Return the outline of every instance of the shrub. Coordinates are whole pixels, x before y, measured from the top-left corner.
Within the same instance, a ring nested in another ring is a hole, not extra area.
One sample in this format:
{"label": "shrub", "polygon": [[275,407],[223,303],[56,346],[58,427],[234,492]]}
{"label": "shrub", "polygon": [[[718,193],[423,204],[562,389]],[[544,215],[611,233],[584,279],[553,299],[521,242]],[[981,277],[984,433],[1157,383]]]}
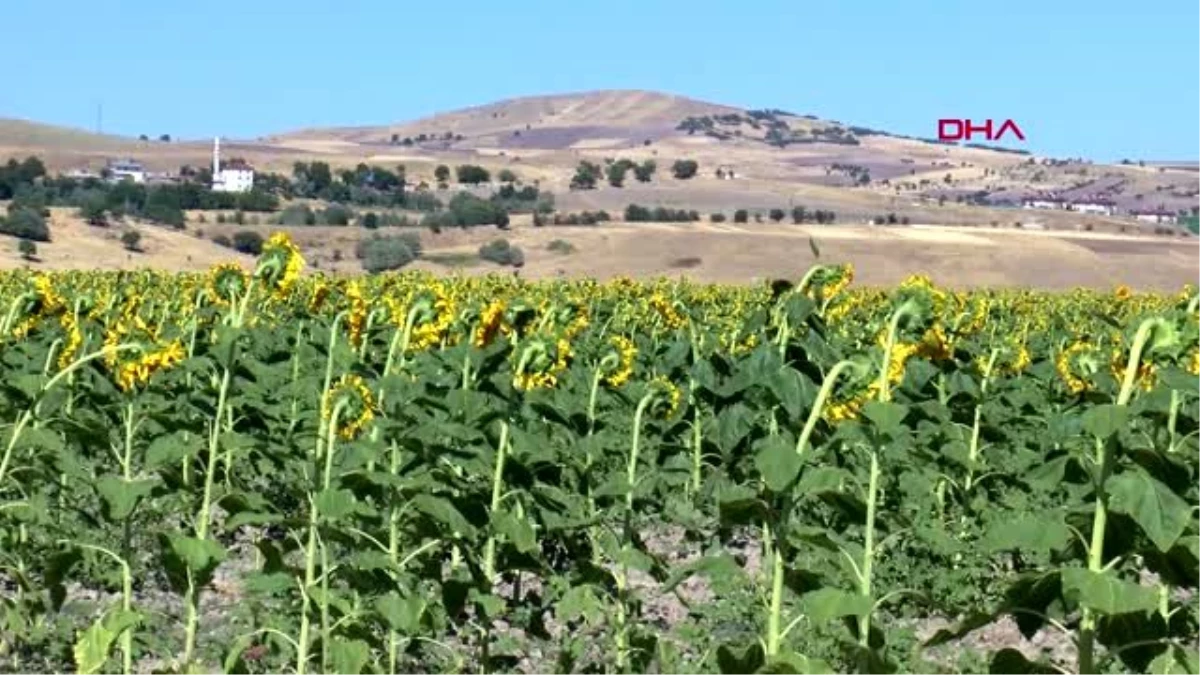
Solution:
{"label": "shrub", "polygon": [[569,254],[576,251],[576,247],[567,241],[560,239],[555,239],[547,244],[547,250],[556,253],[564,254]]}
{"label": "shrub", "polygon": [[225,234],[220,234],[212,238],[212,242],[223,247],[232,248],[232,243],[229,238]]}
{"label": "shrub", "polygon": [[141,233],[135,230],[127,230],[121,234],[121,241],[126,250],[135,252],[140,250],[140,245]]}
{"label": "shrub", "polygon": [[[633,166],[635,177],[639,182],[650,182],[656,170],[656,161],[647,159],[639,165]],[[647,141],[647,145],[650,143]]]}
{"label": "shrub", "polygon": [[232,247],[236,250],[240,252],[252,255],[260,255],[263,245],[263,239],[257,232],[246,230],[242,230],[234,233],[232,240]]}
{"label": "shrub", "polygon": [[503,183],[513,183],[517,182],[518,178],[512,170],[506,168],[500,170],[497,175],[498,180]]}
{"label": "shrub", "polygon": [[726,221],[726,216],[722,213],[718,212],[710,214],[709,221],[715,223],[721,223]]}
{"label": "shrub", "polygon": [[439,165],[435,168],[434,175],[435,179],[439,185],[439,187],[445,186],[449,179],[450,173],[449,167],[445,165]]}
{"label": "shrub", "polygon": [[524,264],[524,255],[520,248],[513,246],[505,239],[495,239],[481,246],[478,251],[479,258],[501,265],[519,267]]}
{"label": "shrub", "polygon": [[380,226],[380,217],[374,212],[369,212],[361,217],[360,222],[363,228],[374,230]]}
{"label": "shrub", "polygon": [[733,212],[733,222],[738,223],[742,223],[749,222],[750,218],[750,212],[745,209],[739,209]]}
{"label": "shrub", "polygon": [[9,215],[5,218],[0,220],[0,233],[6,234],[35,241],[50,242],[50,231],[44,217],[38,212],[32,209],[24,207],[18,207],[9,209]]}
{"label": "shrub", "polygon": [[320,212],[320,220],[324,225],[347,226],[354,216],[354,212],[350,208],[340,204],[331,204]]}
{"label": "shrub", "polygon": [[693,160],[676,160],[672,166],[672,172],[675,178],[683,180],[689,179],[696,175],[698,168],[698,163]]}
{"label": "shrub", "polygon": [[458,183],[477,185],[483,183],[487,183],[491,181],[490,173],[483,167],[476,165],[461,165],[456,168],[456,178]]}
{"label": "shrub", "polygon": [[148,202],[142,211],[142,216],[150,221],[161,224],[169,225],[177,229],[183,229],[185,225],[185,215],[179,206],[163,202]]}
{"label": "shrub", "polygon": [[100,227],[104,227],[108,225],[108,218],[106,201],[102,195],[93,195],[88,198],[79,209],[79,216],[83,219],[90,225]]}
{"label": "shrub", "polygon": [[17,249],[23,259],[30,261],[35,259],[37,252],[37,247],[35,243],[28,239],[19,239]]}
{"label": "shrub", "polygon": [[362,260],[362,264],[365,270],[371,273],[375,273],[402,268],[417,259],[420,254],[420,248],[419,239],[412,232],[397,236],[374,238],[363,240],[356,250],[356,255]]}
{"label": "shrub", "polygon": [[574,190],[579,189],[593,189],[603,172],[600,166],[591,162],[584,160],[579,163],[575,174],[571,180],[570,185],[570,189]]}
{"label": "shrub", "polygon": [[783,220],[785,213],[783,209],[777,208],[772,208],[769,212],[769,217],[771,221],[777,223]]}
{"label": "shrub", "polygon": [[[285,208],[279,216],[280,225],[299,226],[303,225],[308,226],[316,225],[316,214],[308,205],[302,204],[292,204]],[[218,221],[223,223],[223,217],[218,215]]]}

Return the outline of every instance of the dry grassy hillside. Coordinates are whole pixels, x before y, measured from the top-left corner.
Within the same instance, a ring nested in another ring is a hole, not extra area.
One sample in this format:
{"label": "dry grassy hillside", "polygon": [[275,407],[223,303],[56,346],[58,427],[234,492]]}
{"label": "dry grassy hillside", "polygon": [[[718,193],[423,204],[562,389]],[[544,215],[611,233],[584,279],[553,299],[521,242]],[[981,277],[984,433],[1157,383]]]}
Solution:
{"label": "dry grassy hillside", "polygon": [[[396,124],[348,128],[311,129],[254,140],[223,139],[224,156],[245,158],[262,171],[289,172],[296,161],[326,161],[335,169],[366,163],[389,167],[404,164],[409,181],[433,184],[436,165],[481,164],[494,172],[509,168],[524,182],[554,194],[559,212],[603,209],[618,216],[632,203],[730,215],[741,207],[765,215],[769,209],[800,206],[837,212],[839,227],[814,229],[772,224],[612,225],[596,228],[517,228],[506,236],[527,249],[526,276],[687,274],[706,279],[737,281],[792,273],[809,259],[807,236],[817,236],[828,258],[855,262],[864,281],[887,284],[915,272],[929,272],[945,283],[967,285],[1107,286],[1120,281],[1137,286],[1173,287],[1196,278],[1196,239],[1181,243],[1177,234],[1117,245],[1103,238],[1040,237],[1030,231],[1052,230],[1096,234],[1152,234],[1154,229],[1129,219],[973,205],[962,196],[985,191],[995,198],[1048,189],[1073,194],[1102,193],[1127,206],[1180,208],[1195,204],[1199,193],[1194,165],[1107,165],[1049,160],[984,149],[939,145],[782,111],[753,111],[647,91],[599,91],[512,99]],[[164,142],[120,138],[14,120],[0,120],[0,160],[38,154],[52,170],[102,166],[109,157],[132,157],[158,172],[209,163],[212,141]],[[196,236],[146,227],[146,254],[124,252],[115,232],[88,228],[63,211],[55,211],[53,243],[41,246],[42,267],[112,267],[147,265],[191,270],[237,254]],[[354,228],[301,228],[294,231],[316,264],[328,269],[356,270],[353,249],[362,232]],[[416,265],[434,269],[488,270],[472,257],[479,244],[496,233],[488,230],[424,235],[430,257]],[[602,165],[617,158],[658,164],[651,182],[637,182],[631,173],[619,189],[601,180],[594,190],[571,190],[570,180],[582,159]],[[937,235],[925,230],[858,227],[889,212],[915,223],[976,227]],[[700,169],[692,179],[672,177],[673,161],[695,159]],[[0,264],[23,265],[13,247],[0,240]],[[570,242],[577,252],[566,256],[545,249],[554,238]],[[221,226],[191,223],[213,237]],[[717,167],[735,172],[732,180],[717,178]],[[458,185],[437,194],[446,202]]]}

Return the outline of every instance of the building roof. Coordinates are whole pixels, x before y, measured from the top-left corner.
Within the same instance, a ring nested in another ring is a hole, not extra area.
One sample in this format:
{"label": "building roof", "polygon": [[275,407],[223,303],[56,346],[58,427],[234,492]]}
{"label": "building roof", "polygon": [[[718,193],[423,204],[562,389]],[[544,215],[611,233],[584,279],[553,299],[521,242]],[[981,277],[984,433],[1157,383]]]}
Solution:
{"label": "building roof", "polygon": [[1133,215],[1145,215],[1168,216],[1176,216],[1176,213],[1163,208],[1155,208],[1153,209],[1136,209],[1129,211]]}
{"label": "building roof", "polygon": [[1087,204],[1094,204],[1108,206],[1113,206],[1115,202],[1109,198],[1097,196],[1090,196],[1086,197],[1072,198],[1069,202],[1076,205]]}

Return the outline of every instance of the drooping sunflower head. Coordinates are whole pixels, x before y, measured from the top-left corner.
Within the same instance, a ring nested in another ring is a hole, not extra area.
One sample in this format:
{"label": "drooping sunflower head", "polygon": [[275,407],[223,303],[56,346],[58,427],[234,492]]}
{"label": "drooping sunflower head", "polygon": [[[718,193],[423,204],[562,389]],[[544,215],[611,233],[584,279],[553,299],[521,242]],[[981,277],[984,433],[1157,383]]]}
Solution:
{"label": "drooping sunflower head", "polygon": [[352,345],[358,347],[362,344],[364,328],[366,324],[368,309],[358,280],[352,280],[349,284],[346,291],[346,298],[349,304],[349,311],[346,319],[349,338]]}
{"label": "drooping sunflower head", "polygon": [[223,263],[215,266],[209,271],[206,281],[206,289],[209,300],[214,304],[227,306],[246,293],[249,285],[249,278],[244,269],[236,263]]}
{"label": "drooping sunflower head", "polygon": [[[376,404],[374,396],[361,377],[354,374],[346,374],[329,390],[322,403],[322,415],[326,422],[337,425],[335,432],[343,440],[354,440],[374,418]],[[335,408],[338,412],[337,419],[332,419]]]}
{"label": "drooping sunflower head", "polygon": [[255,270],[256,278],[262,279],[278,298],[285,297],[298,280],[305,263],[304,259],[299,249],[285,232],[275,232],[264,245]]}
{"label": "drooping sunflower head", "polygon": [[679,411],[683,396],[682,390],[664,375],[659,375],[650,381],[649,385],[656,395],[651,404],[651,409],[655,415],[663,419],[671,418]]}
{"label": "drooping sunflower head", "polygon": [[554,340],[535,338],[528,341],[520,351],[514,374],[513,384],[516,389],[524,391],[541,388],[552,388],[556,386],[559,378],[569,365],[573,356],[573,351],[569,342],[563,338]]}
{"label": "drooping sunflower head", "polygon": [[1100,370],[1105,363],[1098,346],[1083,340],[1077,340],[1061,351],[1055,361],[1056,370],[1067,389],[1071,394],[1079,394],[1090,390],[1094,387],[1090,378]]}
{"label": "drooping sunflower head", "polygon": [[477,347],[482,348],[490,344],[498,335],[511,333],[511,329],[505,319],[506,303],[502,300],[494,299],[480,312],[477,325],[474,330],[472,338],[472,344]]}
{"label": "drooping sunflower head", "polygon": [[634,341],[625,336],[618,335],[610,337],[610,344],[613,350],[612,354],[614,358],[608,359],[616,363],[604,377],[604,383],[614,388],[619,388],[628,382],[633,373],[634,365],[638,351]]}

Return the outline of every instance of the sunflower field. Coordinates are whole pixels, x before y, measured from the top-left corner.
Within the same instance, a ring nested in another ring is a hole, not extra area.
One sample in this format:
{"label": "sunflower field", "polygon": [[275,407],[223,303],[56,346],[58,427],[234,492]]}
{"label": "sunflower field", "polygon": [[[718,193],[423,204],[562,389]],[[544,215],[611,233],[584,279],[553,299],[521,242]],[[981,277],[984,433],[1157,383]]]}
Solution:
{"label": "sunflower field", "polygon": [[745,287],[632,280],[527,282],[512,277],[444,278],[411,273],[352,278],[305,274],[303,256],[284,235],[275,235],[253,269],[224,264],[205,274],[4,271],[0,284],[0,671],[49,672],[1112,672],[1197,673],[1200,564],[1197,293],[952,291],[917,276],[892,289],[854,288],[849,265],[818,265],[798,279]]}

